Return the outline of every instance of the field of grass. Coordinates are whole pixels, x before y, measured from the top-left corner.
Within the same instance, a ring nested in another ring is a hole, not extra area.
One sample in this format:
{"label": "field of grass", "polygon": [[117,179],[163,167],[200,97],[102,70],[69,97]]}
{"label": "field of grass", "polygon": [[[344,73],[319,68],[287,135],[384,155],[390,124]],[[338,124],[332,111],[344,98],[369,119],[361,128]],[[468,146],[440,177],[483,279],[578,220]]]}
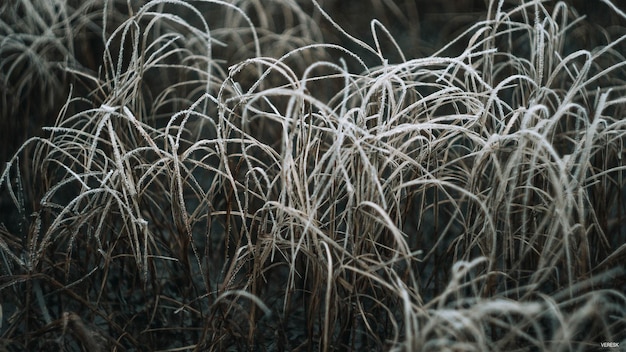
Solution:
{"label": "field of grass", "polygon": [[0,3],[0,146],[4,164],[0,169],[0,351],[292,351],[614,351],[604,343],[626,345],[626,118],[626,12],[608,0],[559,2],[534,0],[438,2],[408,1],[235,0],[225,1],[21,0]]}

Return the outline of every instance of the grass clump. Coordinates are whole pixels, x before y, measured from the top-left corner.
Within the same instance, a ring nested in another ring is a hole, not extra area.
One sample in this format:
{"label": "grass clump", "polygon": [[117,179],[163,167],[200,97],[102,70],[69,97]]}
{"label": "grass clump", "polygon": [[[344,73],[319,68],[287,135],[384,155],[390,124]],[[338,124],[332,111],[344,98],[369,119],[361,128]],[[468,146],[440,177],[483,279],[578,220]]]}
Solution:
{"label": "grass clump", "polygon": [[[441,49],[422,57],[408,57],[390,27],[372,20],[370,42],[345,31],[319,3],[237,2],[206,1],[194,3],[155,0],[139,4],[110,2],[62,7],[67,18],[84,20],[84,36],[101,40],[102,54],[94,70],[70,44],[61,45],[75,61],[60,67],[75,85],[52,126],[44,128],[45,136],[28,139],[4,167],[0,183],[4,205],[11,213],[0,229],[0,257],[3,263],[1,341],[5,349],[108,350],[446,350],[590,350],[605,342],[623,342],[626,320],[623,261],[626,241],[623,145],[626,135],[623,12],[606,0],[601,3],[614,13],[617,25],[595,36],[593,25],[564,2],[522,1],[509,5],[491,0],[481,18],[451,38]],[[324,43],[327,31],[333,31],[342,43]],[[13,50],[3,43],[0,54]]]}

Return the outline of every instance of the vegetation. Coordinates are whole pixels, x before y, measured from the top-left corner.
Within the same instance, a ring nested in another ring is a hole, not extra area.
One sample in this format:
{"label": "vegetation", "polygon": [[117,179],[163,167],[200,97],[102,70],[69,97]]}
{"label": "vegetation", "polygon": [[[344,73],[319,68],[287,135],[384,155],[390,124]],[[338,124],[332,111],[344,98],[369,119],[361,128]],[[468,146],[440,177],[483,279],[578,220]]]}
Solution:
{"label": "vegetation", "polygon": [[[597,1],[605,22],[596,23],[570,3],[538,0],[492,1],[466,16],[447,14],[457,25],[447,26],[435,43],[423,38],[433,30],[415,25],[421,10],[412,2],[367,1],[382,19],[348,24],[338,23],[340,2],[303,1],[95,1],[20,1],[0,4],[0,71],[3,131],[7,162],[0,176],[1,221],[0,232],[0,350],[134,351],[231,350],[579,351],[599,349],[602,342],[626,343],[626,190],[624,186],[626,127],[626,14],[608,0]],[[13,154],[13,139],[30,136]],[[368,35],[347,28],[368,28]]]}

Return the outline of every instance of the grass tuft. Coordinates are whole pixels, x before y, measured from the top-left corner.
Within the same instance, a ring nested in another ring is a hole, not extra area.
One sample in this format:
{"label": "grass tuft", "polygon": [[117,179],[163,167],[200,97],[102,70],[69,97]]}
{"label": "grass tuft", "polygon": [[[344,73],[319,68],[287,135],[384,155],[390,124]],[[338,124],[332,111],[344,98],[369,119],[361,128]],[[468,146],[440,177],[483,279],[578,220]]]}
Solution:
{"label": "grass tuft", "polygon": [[17,149],[0,174],[1,224],[0,347],[7,350],[265,350],[550,351],[595,349],[603,342],[626,342],[625,220],[624,143],[626,139],[623,10],[607,0],[602,1],[615,24],[598,33],[596,24],[565,2],[531,0],[512,3],[491,1],[470,25],[457,30],[430,54],[418,56],[386,16],[398,19],[412,36],[416,30],[399,5],[369,1],[386,15],[369,23],[370,37],[360,38],[336,19],[335,3],[269,1],[197,2],[155,0],[137,3],[102,2],[0,5],[0,75],[4,117],[29,120],[34,113],[54,119]]}

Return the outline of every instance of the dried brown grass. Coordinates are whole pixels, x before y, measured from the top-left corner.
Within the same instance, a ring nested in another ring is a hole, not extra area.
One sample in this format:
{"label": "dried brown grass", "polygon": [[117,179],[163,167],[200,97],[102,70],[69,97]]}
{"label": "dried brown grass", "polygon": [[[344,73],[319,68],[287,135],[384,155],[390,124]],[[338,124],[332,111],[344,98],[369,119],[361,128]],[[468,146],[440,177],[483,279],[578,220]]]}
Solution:
{"label": "dried brown grass", "polygon": [[[81,17],[66,8],[67,18],[87,18],[85,28],[99,28],[104,49],[98,72],[67,64],[64,71],[91,89],[89,95],[70,95],[45,137],[35,137],[26,142],[4,168],[0,182],[3,200],[11,204],[13,219],[6,218],[0,231],[2,313],[0,339],[7,350],[34,349],[78,350],[102,345],[107,350],[451,350],[586,350],[606,341],[623,342],[626,315],[624,289],[624,138],[624,34],[614,27],[592,41],[581,40],[592,26],[563,3],[527,1],[512,5],[491,1],[485,16],[440,50],[422,58],[405,57],[401,44],[381,22],[371,22],[372,40],[355,38],[315,1],[311,17],[297,3],[244,1],[235,5],[217,0],[194,3],[156,0],[135,8],[114,2],[79,8],[96,14]],[[326,44],[317,23],[322,20],[350,45]],[[620,9],[611,9],[623,23]]]}

